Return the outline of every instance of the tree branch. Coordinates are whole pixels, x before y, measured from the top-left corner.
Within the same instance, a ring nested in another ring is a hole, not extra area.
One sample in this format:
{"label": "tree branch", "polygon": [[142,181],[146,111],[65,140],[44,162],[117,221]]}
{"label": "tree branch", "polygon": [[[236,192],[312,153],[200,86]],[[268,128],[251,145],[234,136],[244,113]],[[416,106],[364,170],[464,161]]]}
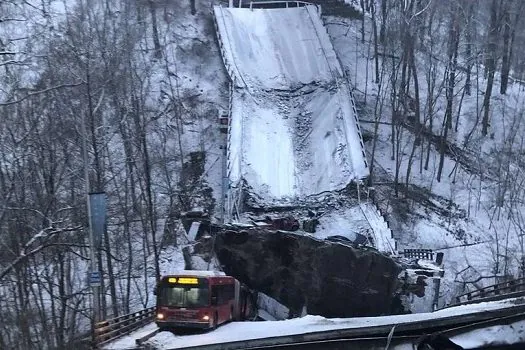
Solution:
{"label": "tree branch", "polygon": [[50,246],[56,245],[55,243],[51,243],[47,244],[44,242],[35,248],[30,248],[36,241],[41,239],[48,240],[53,237],[61,233],[67,232],[76,231],[82,228],[82,226],[78,226],[66,228],[59,229],[52,227],[53,223],[51,223],[50,227],[45,228],[41,230],[30,239],[23,247],[18,257],[7,266],[0,271],[0,280],[1,280],[18,265],[26,260],[30,257],[38,253],[44,249]]}
{"label": "tree branch", "polygon": [[25,100],[30,97],[45,93],[50,91],[59,89],[63,88],[74,87],[79,86],[83,84],[82,82],[77,82],[79,83],[65,84],[64,84],[52,87],[46,89],[28,93],[27,95],[17,100],[6,102],[0,103],[0,106],[7,106],[19,103]]}

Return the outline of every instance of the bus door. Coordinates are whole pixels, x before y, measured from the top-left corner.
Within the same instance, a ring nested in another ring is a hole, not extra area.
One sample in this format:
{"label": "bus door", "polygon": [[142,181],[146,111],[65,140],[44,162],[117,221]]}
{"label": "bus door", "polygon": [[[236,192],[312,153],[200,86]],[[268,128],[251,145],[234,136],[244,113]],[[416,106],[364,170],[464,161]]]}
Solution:
{"label": "bus door", "polygon": [[218,317],[218,324],[228,321],[233,319],[234,315],[234,304],[235,300],[234,285],[235,284],[231,283],[230,284],[216,285],[211,285],[211,303]]}

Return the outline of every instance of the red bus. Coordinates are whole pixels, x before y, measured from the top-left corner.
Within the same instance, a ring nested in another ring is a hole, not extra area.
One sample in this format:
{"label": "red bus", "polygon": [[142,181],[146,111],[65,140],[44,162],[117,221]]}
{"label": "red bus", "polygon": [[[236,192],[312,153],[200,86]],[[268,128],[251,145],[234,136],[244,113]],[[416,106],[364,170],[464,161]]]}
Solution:
{"label": "red bus", "polygon": [[157,284],[154,293],[157,297],[156,308],[156,324],[162,330],[182,327],[208,329],[214,328],[223,323],[234,320],[243,320],[251,316],[254,311],[252,297],[250,291],[239,283],[235,278],[228,276],[221,272],[211,271],[191,271],[187,270],[173,275],[163,276]]}

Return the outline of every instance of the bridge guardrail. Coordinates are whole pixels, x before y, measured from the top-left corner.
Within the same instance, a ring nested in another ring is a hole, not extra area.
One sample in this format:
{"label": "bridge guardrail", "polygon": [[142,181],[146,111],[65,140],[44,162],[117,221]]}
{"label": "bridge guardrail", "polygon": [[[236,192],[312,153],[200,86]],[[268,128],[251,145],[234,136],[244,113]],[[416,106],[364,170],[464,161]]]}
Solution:
{"label": "bridge guardrail", "polygon": [[96,323],[94,327],[93,339],[94,347],[96,348],[101,345],[117,339],[149,323],[153,320],[155,312],[155,307],[152,307],[141,310],[125,315],[102,321]]}
{"label": "bridge guardrail", "polygon": [[257,8],[262,7],[260,8],[265,8],[268,6],[272,7],[272,5],[274,6],[278,5],[277,6],[281,5],[285,7],[285,8],[302,7],[310,5],[312,5],[316,6],[318,12],[321,13],[320,5],[309,2],[304,1],[282,0],[275,0],[273,1],[250,1],[249,3],[249,7],[250,9]]}
{"label": "bridge guardrail", "polygon": [[450,304],[449,306],[454,306],[462,304],[467,304],[476,301],[485,301],[501,299],[516,296],[525,295],[525,277],[484,287],[474,291],[463,293],[455,298],[455,302]]}
{"label": "bridge guardrail", "polygon": [[406,258],[414,258],[419,259],[434,260],[434,252],[430,249],[404,249],[402,253],[402,255]]}

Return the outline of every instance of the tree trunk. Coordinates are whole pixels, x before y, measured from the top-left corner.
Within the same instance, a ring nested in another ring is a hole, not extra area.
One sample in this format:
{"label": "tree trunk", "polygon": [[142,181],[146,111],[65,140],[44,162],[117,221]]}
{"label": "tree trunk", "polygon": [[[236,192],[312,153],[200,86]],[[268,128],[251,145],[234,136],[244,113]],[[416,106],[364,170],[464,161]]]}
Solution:
{"label": "tree trunk", "polygon": [[149,5],[150,13],[152,20],[152,26],[153,38],[155,53],[155,58],[159,59],[160,58],[162,57],[162,53],[161,48],[158,31],[157,21],[156,14],[156,9],[153,0],[149,0]]}
{"label": "tree trunk", "polygon": [[374,49],[375,72],[375,83],[378,84],[380,80],[379,73],[379,61],[378,42],[377,23],[375,13],[376,15],[376,6],[374,1],[372,1],[370,7],[371,5],[371,15],[373,31]]}
{"label": "tree trunk", "polygon": [[[368,179],[368,186],[373,186],[373,181],[375,166],[374,167],[377,142],[379,127],[379,125],[383,110],[384,98],[386,98],[383,91],[383,86],[384,70],[382,71],[378,83],[377,98],[375,99],[374,114],[374,125],[373,140],[370,163],[370,175]],[[385,60],[382,60],[382,65],[383,69],[385,65]]]}
{"label": "tree trunk", "polygon": [[65,266],[65,257],[63,252],[59,252],[57,256],[58,264],[58,288],[60,304],[59,307],[59,322],[58,320],[59,327],[54,331],[57,332],[57,348],[65,348],[65,336],[64,334],[66,318],[67,303],[67,299],[65,275],[66,271]]}
{"label": "tree trunk", "polygon": [[395,158],[396,167],[395,165],[394,184],[394,193],[395,197],[399,197],[399,179],[401,163],[402,159],[401,138],[403,127],[401,124],[397,124],[395,128],[396,132],[396,136],[395,147],[396,151]]}
{"label": "tree trunk", "polygon": [[440,159],[437,174],[437,181],[440,182],[441,180],[444,162],[448,130],[452,128],[452,122],[453,104],[455,81],[455,77],[457,66],[457,62],[459,39],[459,23],[457,15],[457,8],[452,10],[453,22],[449,32],[448,65],[448,74],[446,94],[447,103],[445,112],[444,129],[440,144]]}
{"label": "tree trunk", "polygon": [[474,3],[473,1],[469,6],[467,12],[467,17],[465,38],[466,42],[466,73],[465,88],[465,92],[469,97],[471,94],[471,74],[473,58],[472,55],[472,42],[473,18],[472,20]]}
{"label": "tree trunk", "polygon": [[412,74],[414,82],[414,111],[415,115],[414,122],[414,141],[412,145],[412,149],[409,158],[407,168],[406,179],[405,179],[407,188],[408,187],[413,161],[413,160],[417,146],[421,144],[421,131],[422,127],[420,119],[419,82],[417,71],[417,68],[415,60],[414,48],[415,44],[414,45],[415,36],[410,41],[409,53],[410,57],[410,67]]}
{"label": "tree trunk", "polygon": [[115,277],[114,275],[112,258],[111,253],[112,249],[111,248],[108,231],[105,228],[104,233],[104,239],[105,251],[109,281],[110,292],[112,308],[113,313],[112,317],[118,317],[119,315],[118,307],[119,307],[118,299],[116,289]]}
{"label": "tree trunk", "polygon": [[365,20],[366,16],[365,13],[365,9],[364,0],[360,0],[361,9],[363,14],[361,22],[361,42],[364,43],[365,41]]}
{"label": "tree trunk", "polygon": [[496,62],[496,53],[498,34],[498,7],[497,0],[492,0],[491,11],[488,39],[489,40],[486,61],[486,70],[488,75],[488,79],[483,102],[483,108],[484,110],[482,122],[482,135],[485,136],[488,134],[489,122],[490,102],[493,86]]}
{"label": "tree trunk", "polygon": [[[392,69],[391,75],[391,85],[392,89],[391,100],[392,118],[391,123],[391,160],[395,160],[395,143],[396,137],[395,130],[395,126],[398,122],[400,117],[399,114],[399,105],[396,88],[397,84],[397,69]],[[395,58],[392,53],[392,67],[396,67]]]}
{"label": "tree trunk", "polygon": [[[503,58],[502,69],[501,85],[500,89],[500,93],[505,94],[507,89],[509,79],[510,69],[512,65],[514,46],[517,28],[523,14],[522,13],[524,1],[520,1],[519,2],[514,9],[516,14],[512,23],[505,23],[505,27],[504,36],[507,29],[510,29],[510,36],[508,45],[508,50],[505,49],[505,37],[504,40],[504,53],[507,56]],[[510,21],[510,16],[508,16],[507,20]],[[509,14],[507,11],[507,15]]]}
{"label": "tree trunk", "polygon": [[381,0],[381,21],[379,37],[380,42],[384,45],[385,44],[386,36],[386,31],[387,11],[387,1],[389,0]]}
{"label": "tree trunk", "polygon": [[[503,18],[503,39],[502,58],[501,79],[500,90],[500,94],[506,94],[508,84],[511,60],[509,52],[510,50],[510,46],[511,28],[509,10],[507,6],[504,11]],[[512,0],[507,0],[508,6],[512,6]]]}
{"label": "tree trunk", "polygon": [[142,140],[144,156],[144,168],[146,185],[146,189],[148,212],[148,216],[152,237],[152,241],[154,257],[154,261],[156,277],[157,280],[160,279],[159,252],[160,247],[157,246],[157,218],[156,211],[154,205],[152,190],[151,171],[151,166],[149,158],[149,153],[146,141],[146,136],[145,129]]}

